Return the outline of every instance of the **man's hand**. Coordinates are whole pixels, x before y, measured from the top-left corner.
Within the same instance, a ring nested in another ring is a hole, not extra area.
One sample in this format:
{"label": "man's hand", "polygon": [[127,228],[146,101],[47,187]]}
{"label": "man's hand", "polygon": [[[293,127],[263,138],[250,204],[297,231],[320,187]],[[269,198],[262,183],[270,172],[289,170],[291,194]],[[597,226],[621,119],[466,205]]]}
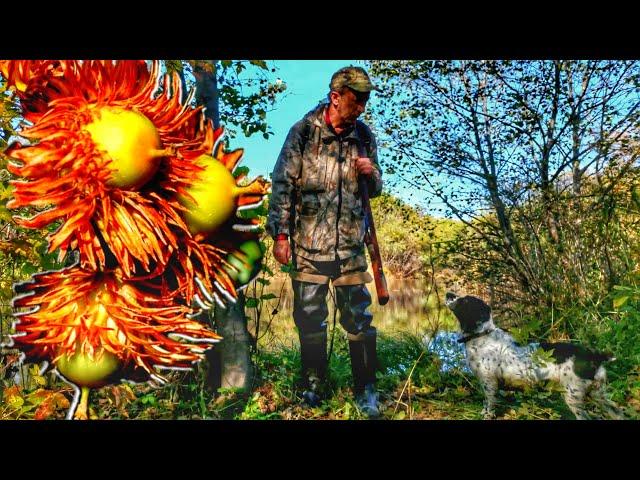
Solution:
{"label": "man's hand", "polygon": [[364,157],[359,157],[356,162],[356,168],[359,175],[370,176],[373,174],[374,167],[373,163],[370,158]]}
{"label": "man's hand", "polygon": [[288,264],[291,258],[291,251],[290,244],[288,239],[279,239],[274,242],[273,253],[275,258],[279,263],[284,265]]}

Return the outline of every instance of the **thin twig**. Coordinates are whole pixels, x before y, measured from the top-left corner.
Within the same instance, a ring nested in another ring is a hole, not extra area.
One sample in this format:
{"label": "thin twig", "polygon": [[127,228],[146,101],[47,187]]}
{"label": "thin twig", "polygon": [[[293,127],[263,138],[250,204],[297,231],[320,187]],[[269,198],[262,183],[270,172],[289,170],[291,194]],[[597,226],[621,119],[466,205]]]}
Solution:
{"label": "thin twig", "polygon": [[420,354],[417,360],[415,361],[413,366],[409,374],[407,381],[406,381],[398,399],[396,402],[396,405],[394,409],[394,416],[397,411],[398,407],[400,403],[405,390],[407,387],[411,379],[413,373],[417,365],[421,359],[425,352],[425,350],[423,350]]}

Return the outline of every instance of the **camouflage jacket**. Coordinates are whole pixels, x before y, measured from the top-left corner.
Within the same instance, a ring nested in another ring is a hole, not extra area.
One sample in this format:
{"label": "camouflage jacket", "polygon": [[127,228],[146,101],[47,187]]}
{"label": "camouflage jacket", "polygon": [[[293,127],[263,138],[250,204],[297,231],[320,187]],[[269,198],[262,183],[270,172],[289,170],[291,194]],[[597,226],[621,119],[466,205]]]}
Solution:
{"label": "camouflage jacket", "polygon": [[336,260],[336,255],[342,260],[363,252],[365,228],[363,207],[360,198],[355,164],[358,157],[358,138],[363,142],[368,156],[376,167],[368,182],[370,198],[380,195],[382,188],[381,170],[378,164],[376,142],[370,130],[364,123],[358,121],[358,127],[346,130],[338,137],[324,121],[325,104],[321,104],[307,114],[291,128],[279,156],[272,175],[272,190],[266,229],[272,237],[284,233],[290,236],[293,242],[294,253],[310,260],[319,261]]}

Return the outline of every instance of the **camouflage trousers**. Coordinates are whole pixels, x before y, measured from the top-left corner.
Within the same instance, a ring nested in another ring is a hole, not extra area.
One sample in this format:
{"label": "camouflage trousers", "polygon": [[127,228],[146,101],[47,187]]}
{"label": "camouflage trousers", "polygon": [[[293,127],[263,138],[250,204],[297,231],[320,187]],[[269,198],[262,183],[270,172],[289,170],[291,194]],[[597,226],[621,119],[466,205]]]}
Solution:
{"label": "camouflage trousers", "polygon": [[327,320],[328,315],[327,296],[330,281],[335,286],[336,305],[340,313],[340,323],[347,333],[349,338],[354,340],[359,338],[363,333],[369,331],[373,316],[367,309],[371,304],[371,296],[365,284],[372,281],[372,277],[367,271],[367,264],[365,256],[361,254],[343,260],[325,261],[312,261],[298,255],[294,256],[294,272],[291,273],[294,296],[294,308],[293,315],[295,323],[301,336],[326,332]]}

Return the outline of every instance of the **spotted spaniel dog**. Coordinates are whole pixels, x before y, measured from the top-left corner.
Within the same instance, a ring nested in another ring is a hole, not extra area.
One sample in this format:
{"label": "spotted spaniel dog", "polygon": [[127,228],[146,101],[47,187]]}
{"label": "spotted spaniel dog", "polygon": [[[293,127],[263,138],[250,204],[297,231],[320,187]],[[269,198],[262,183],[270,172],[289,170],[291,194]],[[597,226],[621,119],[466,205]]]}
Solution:
{"label": "spotted spaniel dog", "polygon": [[[623,417],[621,409],[605,397],[606,371],[602,363],[613,360],[611,356],[590,351],[581,346],[568,343],[543,343],[521,346],[516,343],[512,336],[494,325],[490,307],[481,299],[471,296],[460,297],[453,293],[447,291],[445,303],[458,319],[463,334],[459,341],[465,344],[468,363],[472,371],[480,381],[485,395],[483,414],[485,419],[495,418],[496,395],[500,384],[515,386],[531,385],[548,380],[558,382],[564,389],[564,400],[577,419],[589,419],[584,407],[586,399],[592,399],[610,416],[618,419]],[[547,351],[552,351],[553,363],[534,362],[532,355],[538,348]]]}

